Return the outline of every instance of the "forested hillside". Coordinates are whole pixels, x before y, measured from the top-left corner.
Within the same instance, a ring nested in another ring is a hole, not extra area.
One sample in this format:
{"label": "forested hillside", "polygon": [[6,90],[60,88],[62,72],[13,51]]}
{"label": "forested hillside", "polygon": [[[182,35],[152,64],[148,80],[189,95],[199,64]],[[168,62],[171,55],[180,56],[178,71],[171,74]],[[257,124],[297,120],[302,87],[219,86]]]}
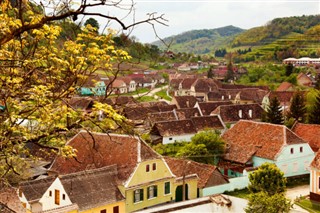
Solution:
{"label": "forested hillside", "polygon": [[[178,35],[169,37],[164,39],[165,43],[170,44],[170,50],[177,52],[186,52],[198,54],[203,54],[208,53],[222,46],[225,46],[233,40],[234,36],[238,34],[244,30],[238,27],[230,26],[223,27],[214,29],[192,30]],[[161,42],[160,41],[153,43],[161,49],[165,49],[167,47]]]}

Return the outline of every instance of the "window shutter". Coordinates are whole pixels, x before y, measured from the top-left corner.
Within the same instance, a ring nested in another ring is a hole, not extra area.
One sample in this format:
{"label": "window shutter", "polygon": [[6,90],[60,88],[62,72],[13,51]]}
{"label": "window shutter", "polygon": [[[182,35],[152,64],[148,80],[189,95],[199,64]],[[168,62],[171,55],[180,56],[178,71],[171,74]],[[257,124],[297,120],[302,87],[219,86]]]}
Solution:
{"label": "window shutter", "polygon": [[143,201],[144,195],[143,194],[144,190],[142,189],[140,189],[140,201]]}

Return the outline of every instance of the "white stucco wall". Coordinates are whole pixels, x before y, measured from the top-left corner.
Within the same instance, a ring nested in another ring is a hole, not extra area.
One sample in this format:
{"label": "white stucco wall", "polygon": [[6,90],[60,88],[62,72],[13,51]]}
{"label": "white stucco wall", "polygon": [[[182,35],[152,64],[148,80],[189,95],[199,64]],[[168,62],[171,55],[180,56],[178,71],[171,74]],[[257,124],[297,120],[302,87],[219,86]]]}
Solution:
{"label": "white stucco wall", "polygon": [[195,133],[193,134],[188,134],[184,135],[174,136],[163,137],[163,139],[162,143],[164,144],[168,144],[181,141],[189,141],[187,142],[191,141],[191,136],[192,138],[195,134]]}
{"label": "white stucco wall", "polygon": [[[59,178],[56,178],[54,182],[52,184],[47,190],[39,201],[41,204],[42,202],[42,211],[49,210],[51,209],[69,205],[73,204],[72,203],[70,199],[64,189],[63,186],[60,181]],[[55,204],[55,190],[59,190],[60,192],[60,203],[59,205]],[[49,196],[49,192],[51,191],[52,192],[52,196]],[[65,200],[63,200],[63,194],[65,194]],[[33,209],[32,211],[34,211]]]}

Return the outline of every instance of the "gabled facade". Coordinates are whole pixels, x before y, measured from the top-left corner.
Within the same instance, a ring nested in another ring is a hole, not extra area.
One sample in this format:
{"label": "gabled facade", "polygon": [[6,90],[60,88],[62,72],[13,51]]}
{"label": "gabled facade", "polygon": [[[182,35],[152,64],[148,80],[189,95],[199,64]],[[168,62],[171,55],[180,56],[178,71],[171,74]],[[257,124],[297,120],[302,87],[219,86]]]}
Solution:
{"label": "gabled facade", "polygon": [[250,167],[257,167],[266,162],[274,163],[283,171],[285,176],[288,177],[309,174],[309,170],[308,170],[310,163],[314,157],[314,153],[308,143],[299,137],[293,132],[285,126],[259,122],[241,120],[223,134],[222,138],[224,139],[227,144],[227,150],[222,163],[220,164],[224,169],[224,174],[231,176],[240,176],[244,169]]}
{"label": "gabled facade", "polygon": [[[171,171],[161,156],[154,151],[144,142],[133,136],[112,134],[92,133],[82,131],[68,142],[68,145],[77,150],[77,155],[76,159],[59,157],[55,159],[50,170],[60,174],[68,174],[81,171],[85,171],[89,168],[100,168],[113,165],[117,168],[116,180],[117,186],[121,193],[125,198],[125,212],[130,212],[156,205],[163,204],[169,202],[174,202],[176,198],[176,189],[182,183]],[[190,184],[189,192],[189,199],[196,198],[197,184],[197,177],[193,176],[185,180],[185,183]]]}
{"label": "gabled facade", "polygon": [[79,94],[83,96],[101,96],[105,95],[106,89],[106,85],[104,81],[97,75],[92,75],[87,78],[84,83],[81,84],[79,90]]}
{"label": "gabled facade", "polygon": [[310,200],[318,202],[320,202],[320,152],[318,152],[312,162],[310,166]]}

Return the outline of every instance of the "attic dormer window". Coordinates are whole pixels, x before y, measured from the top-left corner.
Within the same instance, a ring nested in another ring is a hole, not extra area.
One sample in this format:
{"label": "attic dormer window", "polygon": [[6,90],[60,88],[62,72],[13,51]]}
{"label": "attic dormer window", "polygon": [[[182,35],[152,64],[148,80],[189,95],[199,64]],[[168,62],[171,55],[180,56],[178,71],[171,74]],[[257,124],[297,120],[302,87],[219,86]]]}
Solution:
{"label": "attic dormer window", "polygon": [[224,96],[223,97],[222,95],[221,100],[224,100]]}
{"label": "attic dormer window", "polygon": [[252,118],[252,110],[250,108],[249,113],[249,117]]}
{"label": "attic dormer window", "polygon": [[229,99],[231,99],[231,95],[229,95]]}
{"label": "attic dormer window", "polygon": [[146,172],[149,172],[150,170],[150,165],[146,165]]}
{"label": "attic dormer window", "polygon": [[239,110],[238,114],[240,119],[241,117],[242,119],[242,110]]}
{"label": "attic dormer window", "polygon": [[294,148],[291,148],[290,151],[291,154],[294,154]]}

